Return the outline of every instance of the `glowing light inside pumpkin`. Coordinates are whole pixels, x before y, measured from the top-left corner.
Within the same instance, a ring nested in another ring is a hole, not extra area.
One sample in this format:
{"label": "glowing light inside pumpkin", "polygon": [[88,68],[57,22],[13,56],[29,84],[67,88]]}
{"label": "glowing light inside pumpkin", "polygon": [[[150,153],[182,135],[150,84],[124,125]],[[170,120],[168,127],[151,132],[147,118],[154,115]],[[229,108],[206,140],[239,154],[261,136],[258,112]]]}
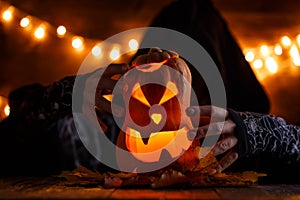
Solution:
{"label": "glowing light inside pumpkin", "polygon": [[159,103],[160,105],[166,102],[178,94],[178,90],[175,84],[176,83],[170,82],[168,82],[164,94]]}
{"label": "glowing light inside pumpkin", "polygon": [[293,61],[294,65],[298,67],[299,65],[300,67],[300,57],[296,58],[294,58]]}
{"label": "glowing light inside pumpkin", "polygon": [[107,95],[102,95],[102,97],[111,102],[112,102],[113,96],[112,94],[105,94]]}
{"label": "glowing light inside pumpkin", "polygon": [[161,122],[162,116],[161,114],[157,113],[153,113],[151,116],[151,118],[155,124],[159,124]]}
{"label": "glowing light inside pumpkin", "polygon": [[25,18],[22,18],[20,22],[20,26],[24,28],[28,27],[30,23],[30,21],[28,17],[23,17]]}
{"label": "glowing light inside pumpkin", "polygon": [[151,107],[151,106],[145,96],[141,88],[139,83],[136,83],[134,87],[133,86],[133,90],[132,97],[139,101],[145,105],[149,107]]}

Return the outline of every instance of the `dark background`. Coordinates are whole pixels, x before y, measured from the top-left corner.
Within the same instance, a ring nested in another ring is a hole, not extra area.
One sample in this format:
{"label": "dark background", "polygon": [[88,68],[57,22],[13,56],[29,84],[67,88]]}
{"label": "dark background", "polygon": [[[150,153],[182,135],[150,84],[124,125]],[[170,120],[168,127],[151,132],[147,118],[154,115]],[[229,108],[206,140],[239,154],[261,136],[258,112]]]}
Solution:
{"label": "dark background", "polygon": [[[6,0],[1,3],[9,3],[25,13],[36,17],[49,23],[54,27],[63,24],[72,34],[83,36],[85,40],[85,49],[81,52],[74,50],[71,46],[71,40],[69,36],[62,39],[57,38],[54,33],[48,33],[42,41],[37,41],[32,37],[32,32],[23,30],[19,25],[18,15],[11,23],[0,22],[0,95],[7,96],[11,90],[24,85],[37,82],[46,85],[60,79],[65,76],[75,74],[86,55],[96,43],[122,31],[138,27],[148,26],[159,10],[174,0],[170,0],[76,0]],[[287,35],[293,38],[300,33],[300,2],[296,0],[254,0],[250,1],[232,0],[213,0],[216,6],[226,20],[232,32],[243,49],[252,48],[257,48],[262,44],[273,45],[278,42],[283,35]],[[290,63],[282,62],[278,64],[282,69],[277,73],[260,80],[266,91],[271,101],[271,113],[282,116],[292,123],[300,122],[299,85],[300,69],[296,67],[291,68]]]}

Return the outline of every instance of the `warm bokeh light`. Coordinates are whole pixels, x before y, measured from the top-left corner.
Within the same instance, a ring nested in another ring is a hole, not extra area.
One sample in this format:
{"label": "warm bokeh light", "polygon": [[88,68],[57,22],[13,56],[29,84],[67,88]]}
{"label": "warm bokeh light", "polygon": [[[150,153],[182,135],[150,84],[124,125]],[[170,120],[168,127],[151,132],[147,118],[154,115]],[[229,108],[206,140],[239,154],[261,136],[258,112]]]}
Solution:
{"label": "warm bokeh light", "polygon": [[284,47],[289,47],[291,44],[291,40],[288,36],[284,36],[281,38],[281,42]]}
{"label": "warm bokeh light", "polygon": [[62,25],[58,27],[57,30],[57,34],[59,37],[63,37],[66,33],[66,29],[64,25],[63,27]]}
{"label": "warm bokeh light", "polygon": [[25,18],[22,18],[20,22],[20,26],[24,28],[29,26],[30,22],[29,18],[27,17],[23,17]]}
{"label": "warm bokeh light", "polygon": [[296,58],[294,58],[293,61],[294,65],[298,67],[300,66],[300,57]]}
{"label": "warm bokeh light", "polygon": [[253,64],[254,68],[259,69],[263,67],[263,61],[260,59],[258,59],[254,61]]}
{"label": "warm bokeh light", "polygon": [[4,114],[7,116],[9,116],[10,112],[10,108],[9,105],[6,105],[4,108]]}
{"label": "warm bokeh light", "polygon": [[80,37],[74,37],[72,41],[72,44],[73,48],[78,49],[81,47],[82,47],[83,43],[83,39]]}
{"label": "warm bokeh light", "polygon": [[131,50],[135,50],[138,49],[139,45],[137,41],[138,40],[132,39],[131,39],[128,44]]}
{"label": "warm bokeh light", "polygon": [[289,52],[291,57],[295,59],[296,58],[300,57],[299,53],[298,48],[295,44],[293,44]]}
{"label": "warm bokeh light", "polygon": [[92,53],[95,57],[99,57],[102,53],[102,51],[100,47],[99,46],[95,46],[94,48],[93,46]]}
{"label": "warm bokeh light", "polygon": [[263,56],[265,56],[269,55],[269,50],[267,45],[263,45],[260,47],[260,51]]}
{"label": "warm bokeh light", "polygon": [[110,53],[110,58],[113,60],[117,60],[120,56],[120,50],[117,48],[116,48],[112,49],[112,51]]}
{"label": "warm bokeh light", "polygon": [[245,58],[248,62],[252,62],[254,60],[255,56],[253,52],[251,51],[250,51],[246,53]]}
{"label": "warm bokeh light", "polygon": [[276,44],[274,49],[274,53],[279,56],[280,55],[282,55],[283,51],[281,45],[280,44]]}
{"label": "warm bokeh light", "polygon": [[278,71],[278,66],[275,60],[273,60],[275,59],[271,57],[267,57],[265,63],[266,61],[266,66],[270,73],[274,74],[275,73]]}
{"label": "warm bokeh light", "polygon": [[2,15],[3,20],[8,22],[12,20],[13,14],[12,13],[12,9],[8,8],[10,9],[5,10]]}
{"label": "warm bokeh light", "polygon": [[296,38],[298,44],[300,47],[300,34],[298,34]]}
{"label": "warm bokeh light", "polygon": [[45,35],[45,28],[41,27],[39,27],[35,30],[34,35],[37,39],[43,39]]}

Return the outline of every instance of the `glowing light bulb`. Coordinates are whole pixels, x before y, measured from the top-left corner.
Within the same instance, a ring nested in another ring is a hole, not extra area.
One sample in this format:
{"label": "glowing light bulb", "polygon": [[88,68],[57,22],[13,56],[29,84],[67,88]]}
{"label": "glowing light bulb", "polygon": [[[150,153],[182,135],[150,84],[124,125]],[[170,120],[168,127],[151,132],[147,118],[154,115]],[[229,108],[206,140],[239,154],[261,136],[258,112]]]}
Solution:
{"label": "glowing light bulb", "polygon": [[8,22],[12,20],[13,14],[12,16],[12,11],[9,7],[9,9],[5,10],[2,15],[3,20]]}
{"label": "glowing light bulb", "polygon": [[252,62],[253,61],[255,56],[253,52],[251,51],[250,51],[246,53],[245,58],[248,62]]}
{"label": "glowing light bulb", "polygon": [[99,57],[101,55],[102,51],[100,47],[99,46],[95,46],[94,48],[93,46],[92,53],[94,56]]}
{"label": "glowing light bulb", "polygon": [[27,17],[23,17],[25,18],[22,18],[20,22],[20,26],[24,28],[29,26],[30,22],[29,18]]}
{"label": "glowing light bulb", "polygon": [[292,46],[289,52],[291,57],[293,58],[297,58],[300,57],[298,49],[296,45],[295,44],[293,45]]}
{"label": "glowing light bulb", "polygon": [[300,57],[296,58],[294,58],[293,61],[294,65],[298,67],[300,66]]}
{"label": "glowing light bulb", "polygon": [[270,72],[271,73],[273,74],[277,72],[278,70],[278,66],[275,60],[273,59],[275,58],[269,57],[267,58],[266,59],[266,66],[267,68]]}
{"label": "glowing light bulb", "polygon": [[72,44],[73,48],[78,49],[81,47],[82,47],[83,43],[83,39],[80,37],[74,37],[72,41]]}
{"label": "glowing light bulb", "polygon": [[45,29],[43,27],[39,27],[35,30],[34,35],[37,39],[43,39],[45,35]]}
{"label": "glowing light bulb", "polygon": [[9,116],[10,112],[10,108],[9,105],[6,105],[4,108],[4,114],[7,116]]}
{"label": "glowing light bulb", "polygon": [[63,27],[62,25],[58,27],[57,30],[57,34],[59,37],[63,37],[66,33],[66,29],[64,25]]}
{"label": "glowing light bulb", "polygon": [[131,50],[135,50],[138,49],[139,44],[138,44],[137,40],[133,39],[131,39],[128,44]]}
{"label": "glowing light bulb", "polygon": [[119,58],[120,54],[120,52],[118,48],[116,48],[112,49],[112,51],[110,53],[110,58],[113,60],[117,60]]}
{"label": "glowing light bulb", "polygon": [[300,34],[298,34],[296,38],[298,44],[300,47]]}
{"label": "glowing light bulb", "polygon": [[259,69],[263,67],[263,63],[261,59],[258,59],[254,61],[253,64],[254,68]]}
{"label": "glowing light bulb", "polygon": [[263,45],[260,47],[260,51],[263,56],[267,56],[269,54],[269,50],[267,45]]}
{"label": "glowing light bulb", "polygon": [[283,53],[282,48],[280,44],[276,44],[274,49],[274,53],[279,56],[280,55],[282,55],[282,51]]}
{"label": "glowing light bulb", "polygon": [[281,40],[282,45],[285,47],[289,47],[291,44],[291,39],[287,36],[283,36]]}

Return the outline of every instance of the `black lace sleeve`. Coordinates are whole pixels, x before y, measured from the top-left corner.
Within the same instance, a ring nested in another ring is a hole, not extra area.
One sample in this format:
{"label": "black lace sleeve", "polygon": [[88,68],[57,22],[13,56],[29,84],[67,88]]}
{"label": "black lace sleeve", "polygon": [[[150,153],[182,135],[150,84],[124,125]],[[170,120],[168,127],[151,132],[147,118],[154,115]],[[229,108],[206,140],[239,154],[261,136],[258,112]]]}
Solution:
{"label": "black lace sleeve", "polygon": [[242,112],[238,113],[231,110],[230,113],[233,119],[237,124],[237,136],[240,142],[239,147],[239,154],[243,156],[248,156],[256,154],[263,153],[262,152],[271,154],[279,159],[283,159],[289,162],[293,162],[300,161],[300,127],[296,126],[287,123],[284,119],[270,115],[254,113],[246,112]]}

